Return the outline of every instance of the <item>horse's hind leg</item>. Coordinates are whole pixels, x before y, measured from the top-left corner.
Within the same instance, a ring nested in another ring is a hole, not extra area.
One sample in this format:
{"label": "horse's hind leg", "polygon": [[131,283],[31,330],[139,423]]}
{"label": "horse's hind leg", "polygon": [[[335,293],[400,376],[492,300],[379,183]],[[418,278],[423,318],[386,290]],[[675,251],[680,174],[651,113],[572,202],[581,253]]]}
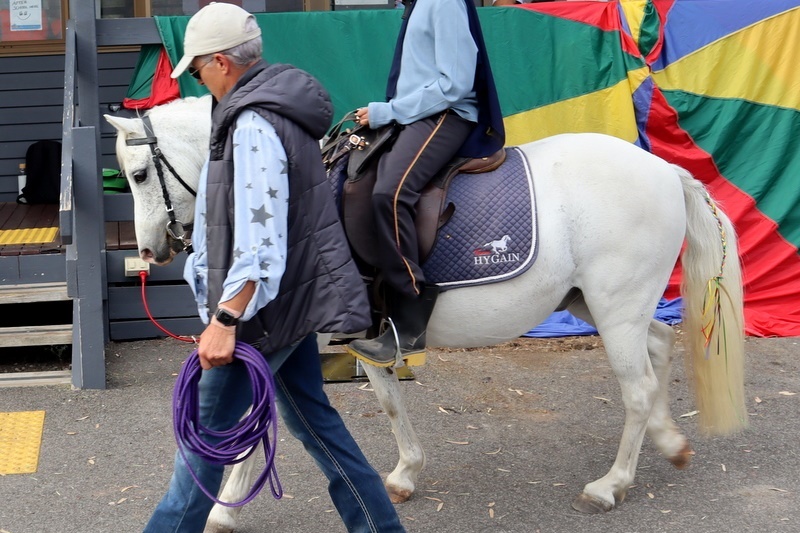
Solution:
{"label": "horse's hind leg", "polygon": [[647,345],[651,362],[659,384],[657,396],[648,422],[647,433],[661,453],[677,468],[683,468],[687,466],[693,453],[685,436],[681,432],[671,417],[669,402],[669,388],[671,368],[671,363],[675,341],[675,333],[670,326],[653,319],[650,324]]}
{"label": "horse's hind leg", "polygon": [[625,422],[616,459],[612,467],[605,476],[586,485],[583,491],[573,502],[573,508],[583,513],[596,513],[608,511],[623,501],[635,475],[639,454],[654,402],[658,396],[658,381],[647,353],[648,319],[641,318],[641,313],[629,312],[629,319],[622,318],[622,309],[610,309],[607,304],[598,306],[604,311],[594,314],[601,319],[594,319],[583,302],[579,301],[569,305],[569,310],[579,317],[596,325],[602,336],[609,361],[621,387],[623,404],[625,408]]}

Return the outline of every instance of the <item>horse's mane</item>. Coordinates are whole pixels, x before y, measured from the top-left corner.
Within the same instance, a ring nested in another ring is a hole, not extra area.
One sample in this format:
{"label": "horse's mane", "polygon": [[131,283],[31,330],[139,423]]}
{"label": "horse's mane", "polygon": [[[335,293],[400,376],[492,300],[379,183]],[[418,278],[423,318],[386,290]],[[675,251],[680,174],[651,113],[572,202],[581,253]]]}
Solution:
{"label": "horse's mane", "polygon": [[157,106],[147,111],[144,115],[153,115],[155,116],[163,114],[167,115],[175,119],[179,119],[184,116],[197,117],[198,110],[210,105],[210,95],[206,95],[201,97],[189,97],[174,100],[168,103]]}

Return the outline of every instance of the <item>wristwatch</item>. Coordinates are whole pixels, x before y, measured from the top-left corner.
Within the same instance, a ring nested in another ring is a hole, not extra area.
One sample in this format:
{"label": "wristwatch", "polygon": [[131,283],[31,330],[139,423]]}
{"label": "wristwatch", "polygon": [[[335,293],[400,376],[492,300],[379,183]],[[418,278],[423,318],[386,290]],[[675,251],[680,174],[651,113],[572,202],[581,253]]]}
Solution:
{"label": "wristwatch", "polygon": [[224,309],[218,308],[215,313],[214,316],[221,325],[228,326],[234,326],[238,324],[239,320],[238,318],[234,316]]}

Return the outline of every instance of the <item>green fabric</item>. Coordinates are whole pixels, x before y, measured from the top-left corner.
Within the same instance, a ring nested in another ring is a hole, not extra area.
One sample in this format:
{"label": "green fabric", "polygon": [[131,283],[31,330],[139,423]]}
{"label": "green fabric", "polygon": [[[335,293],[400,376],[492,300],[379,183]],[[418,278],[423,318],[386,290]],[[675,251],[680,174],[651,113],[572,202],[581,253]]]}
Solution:
{"label": "green fabric", "polygon": [[104,194],[115,194],[129,191],[127,180],[120,170],[105,168],[102,170]]}
{"label": "green fabric", "polygon": [[[154,17],[163,45],[167,52],[172,66],[175,66],[183,55],[183,42],[186,26],[190,18],[189,16],[173,17],[167,17],[158,16]],[[209,93],[206,88],[198,84],[196,80],[186,73],[177,78],[181,97],[198,96],[202,96]]]}
{"label": "green fabric", "polygon": [[660,24],[661,24],[658,13],[651,0],[649,0],[644,10],[644,16],[642,21],[638,43],[639,48],[643,56],[647,56],[651,52],[658,41],[659,37]]}
{"label": "green fabric", "polygon": [[482,8],[479,14],[504,117],[615,86],[627,77],[628,71],[643,67],[644,61],[621,51],[619,32],[604,30],[594,26],[523,9]]}
{"label": "green fabric", "polygon": [[129,86],[126,98],[134,100],[144,99],[150,97],[152,82],[162,46],[160,44],[142,45],[134,75]]}
{"label": "green fabric", "polygon": [[723,99],[677,91],[663,91],[669,103],[679,114],[679,125],[687,131],[702,149],[711,154],[722,175],[756,200],[758,208],[770,218],[779,224],[781,234],[794,245],[800,247],[800,210],[795,209],[800,203],[800,189],[797,178],[800,174],[800,114],[797,110],[765,105],[737,99]]}
{"label": "green fabric", "polygon": [[[614,86],[627,77],[628,71],[644,66],[643,60],[624,53],[619,45],[620,39],[617,31],[606,31],[590,25],[520,9],[479,8],[479,13],[504,116],[510,115]],[[264,42],[264,59],[271,63],[290,63],[313,74],[330,91],[337,120],[348,112],[371,101],[382,101],[385,96],[385,85],[401,20],[400,10],[355,10],[350,11],[256,14]],[[173,66],[183,54],[183,38],[188,17],[154,17]],[[200,96],[208,92],[190,76],[184,73],[179,79],[181,96]],[[565,42],[574,42],[577,46],[564,46]]]}

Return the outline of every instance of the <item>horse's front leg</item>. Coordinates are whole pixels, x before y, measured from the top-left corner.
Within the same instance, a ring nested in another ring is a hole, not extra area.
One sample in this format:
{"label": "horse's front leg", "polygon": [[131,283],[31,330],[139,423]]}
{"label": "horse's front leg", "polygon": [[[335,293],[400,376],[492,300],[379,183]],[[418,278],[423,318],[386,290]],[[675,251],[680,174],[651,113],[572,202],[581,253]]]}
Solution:
{"label": "horse's front leg", "polygon": [[[227,502],[238,502],[243,500],[248,496],[252,483],[253,474],[261,444],[259,443],[251,456],[246,460],[236,464],[233,468],[221,494],[218,499]],[[215,504],[207,521],[204,533],[233,533],[236,528],[236,521],[242,507],[229,507]]]}
{"label": "horse's front leg", "polygon": [[634,478],[642,443],[653,406],[658,394],[658,380],[654,372],[646,350],[646,326],[640,335],[628,327],[620,327],[604,332],[603,338],[609,360],[621,386],[622,398],[625,410],[625,422],[616,459],[612,467],[605,476],[586,485],[582,493],[573,502],[573,508],[583,513],[597,513],[609,511],[624,500]]}
{"label": "horse's front leg", "polygon": [[396,468],[386,478],[385,485],[390,498],[393,503],[401,503],[407,501],[413,494],[417,478],[425,463],[424,452],[417,436],[410,422],[400,389],[396,372],[390,368],[381,368],[370,365],[363,365],[380,404],[389,417],[394,435],[398,446],[399,458]]}

